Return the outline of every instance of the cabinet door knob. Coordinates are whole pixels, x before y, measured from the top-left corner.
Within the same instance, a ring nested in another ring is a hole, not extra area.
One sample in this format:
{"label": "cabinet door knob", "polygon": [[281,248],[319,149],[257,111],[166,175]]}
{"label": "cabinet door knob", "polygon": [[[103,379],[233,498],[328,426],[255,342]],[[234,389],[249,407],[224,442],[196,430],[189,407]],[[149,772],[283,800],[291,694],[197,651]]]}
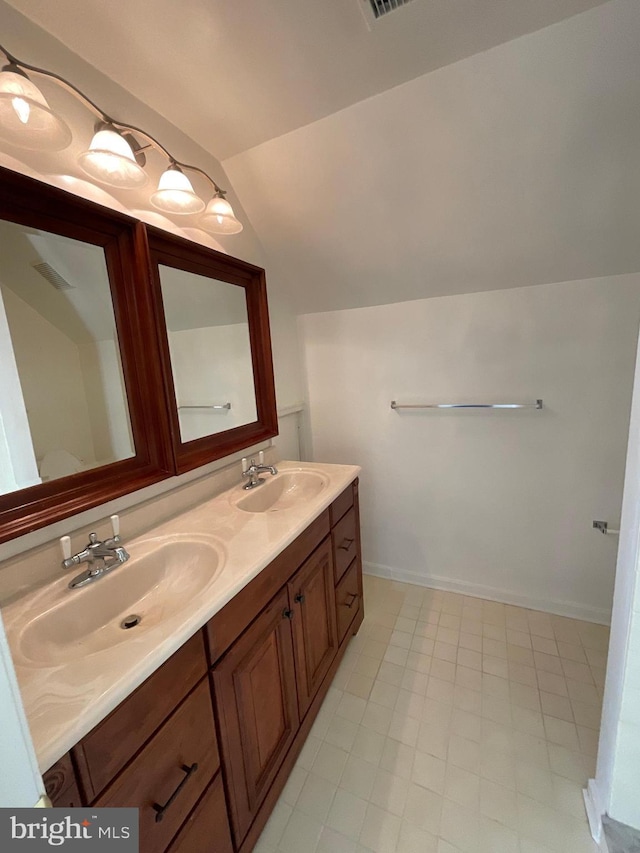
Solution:
{"label": "cabinet door knob", "polygon": [[342,543],[337,547],[341,550],[343,550],[348,551],[355,540],[352,538],[346,538],[342,540]]}
{"label": "cabinet door knob", "polygon": [[305,595],[303,593],[299,593],[295,596],[294,600],[295,602],[300,604],[304,603],[305,599]]}
{"label": "cabinet door knob", "polygon": [[348,596],[351,600],[347,603],[345,600],[345,606],[350,609],[351,609],[353,605],[358,599],[358,595],[356,594],[349,594]]}
{"label": "cabinet door knob", "polygon": [[292,620],[294,616],[294,612],[292,609],[286,608],[283,612],[283,618],[287,619]]}
{"label": "cabinet door knob", "polygon": [[152,804],[153,809],[156,811],[155,822],[159,823],[163,820],[165,813],[174,801],[188,780],[198,768],[198,764],[194,762],[191,766],[183,765],[181,768],[185,774],[185,775],[173,793],[164,805],[161,805],[157,803]]}

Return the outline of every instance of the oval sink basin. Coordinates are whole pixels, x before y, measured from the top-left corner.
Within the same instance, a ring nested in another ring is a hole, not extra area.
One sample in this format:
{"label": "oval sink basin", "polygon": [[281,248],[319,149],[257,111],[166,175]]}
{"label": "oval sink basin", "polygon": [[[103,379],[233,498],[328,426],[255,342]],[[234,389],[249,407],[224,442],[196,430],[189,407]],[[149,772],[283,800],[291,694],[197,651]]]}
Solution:
{"label": "oval sink basin", "polygon": [[[129,561],[117,567],[110,573],[81,589],[70,590],[65,585],[49,607],[24,626],[18,637],[18,650],[29,662],[43,664],[63,664],[115,646],[133,638],[141,632],[156,627],[179,612],[204,590],[222,570],[224,563],[224,549],[212,536],[172,535],[142,541],[131,546]],[[130,616],[139,617],[128,630],[122,627],[123,620]]]}
{"label": "oval sink basin", "polygon": [[244,494],[236,503],[236,507],[246,512],[258,513],[263,512],[276,512],[291,509],[319,495],[328,483],[328,478],[319,472],[306,470],[296,470],[292,471],[284,471],[266,480],[263,485],[258,486]]}

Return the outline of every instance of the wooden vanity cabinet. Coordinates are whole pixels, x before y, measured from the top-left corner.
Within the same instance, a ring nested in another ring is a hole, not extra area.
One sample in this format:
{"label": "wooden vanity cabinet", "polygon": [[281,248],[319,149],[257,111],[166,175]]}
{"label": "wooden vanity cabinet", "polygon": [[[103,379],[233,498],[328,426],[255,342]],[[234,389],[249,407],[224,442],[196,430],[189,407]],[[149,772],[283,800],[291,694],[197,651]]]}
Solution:
{"label": "wooden vanity cabinet", "polygon": [[348,644],[363,619],[362,580],[358,510],[358,484],[357,479],[250,583],[122,703],[44,775],[46,789],[55,806],[136,806],[140,808],[140,853],[251,853],[304,743]]}

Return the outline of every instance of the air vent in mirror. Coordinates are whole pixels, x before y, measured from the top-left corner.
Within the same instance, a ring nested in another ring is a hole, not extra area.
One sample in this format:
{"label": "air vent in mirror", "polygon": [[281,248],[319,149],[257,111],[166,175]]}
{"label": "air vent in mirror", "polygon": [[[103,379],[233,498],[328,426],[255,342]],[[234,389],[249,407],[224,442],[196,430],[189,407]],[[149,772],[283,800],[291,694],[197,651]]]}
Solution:
{"label": "air vent in mirror", "polygon": [[62,291],[71,289],[75,286],[72,285],[47,262],[43,262],[39,263],[33,264],[33,268],[41,275],[57,290]]}

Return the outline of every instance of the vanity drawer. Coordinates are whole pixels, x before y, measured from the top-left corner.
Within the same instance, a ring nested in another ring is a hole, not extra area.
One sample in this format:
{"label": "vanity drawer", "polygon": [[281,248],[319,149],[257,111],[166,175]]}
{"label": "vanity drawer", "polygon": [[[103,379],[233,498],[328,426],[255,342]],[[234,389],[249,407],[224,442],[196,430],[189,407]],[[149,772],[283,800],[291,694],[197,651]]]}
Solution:
{"label": "vanity drawer", "polygon": [[209,787],[172,844],[168,853],[233,853],[233,848],[228,820],[222,776],[219,772],[215,779]]}
{"label": "vanity drawer", "polygon": [[80,772],[81,779],[90,801],[94,799],[138,751],[187,694],[208,671],[202,632],[198,632],[73,749]]}
{"label": "vanity drawer", "polygon": [[330,506],[330,512],[331,526],[333,527],[352,506],[354,501],[353,496],[353,484],[351,484],[336,498]]}
{"label": "vanity drawer", "polygon": [[135,807],[139,808],[140,853],[162,853],[187,817],[219,767],[219,761],[208,680],[203,680],[157,733],[137,757],[94,804],[97,807]]}
{"label": "vanity drawer", "polygon": [[338,641],[342,642],[360,606],[362,592],[360,584],[361,575],[358,569],[358,559],[354,560],[336,588],[335,594],[336,598]]}
{"label": "vanity drawer", "polygon": [[69,752],[47,771],[43,775],[46,793],[52,803],[53,807],[64,808],[76,808],[83,805],[80,795],[70,755]]}
{"label": "vanity drawer", "polygon": [[332,538],[334,562],[335,578],[336,583],[338,582],[357,554],[358,546],[357,542],[356,517],[355,509],[353,506],[332,530]]}

